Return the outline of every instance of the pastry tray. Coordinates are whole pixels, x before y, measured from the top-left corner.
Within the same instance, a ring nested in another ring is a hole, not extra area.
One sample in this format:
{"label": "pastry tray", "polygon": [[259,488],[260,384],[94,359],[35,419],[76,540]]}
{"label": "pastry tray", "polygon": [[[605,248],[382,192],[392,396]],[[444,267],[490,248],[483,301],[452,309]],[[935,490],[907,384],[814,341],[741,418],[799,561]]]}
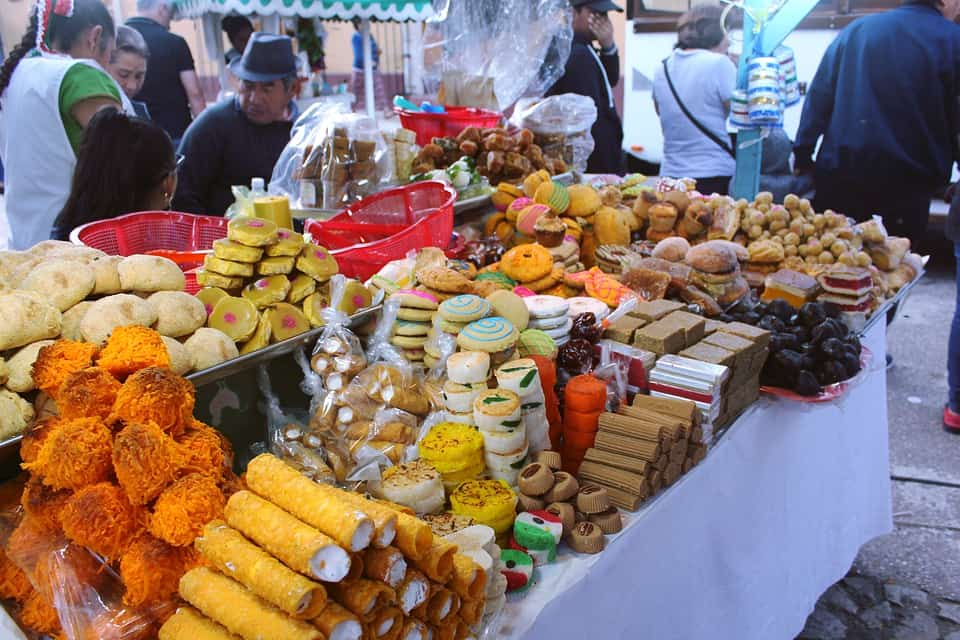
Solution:
{"label": "pastry tray", "polygon": [[[286,340],[224,362],[218,365],[184,376],[197,388],[220,380],[291,353],[317,339],[323,331],[323,327],[315,328]],[[3,461],[20,449],[21,434],[0,443],[0,469],[4,466]],[[376,305],[360,311],[350,316],[350,326],[354,329],[379,311],[383,305]]]}
{"label": "pastry tray", "polygon": [[919,272],[915,278],[905,285],[892,297],[888,299],[875,310],[867,320],[863,328],[858,332],[861,336],[866,334],[880,319],[885,319],[889,310],[895,306],[903,302],[912,289],[916,286],[926,273],[924,269]]}
{"label": "pastry tray", "polygon": [[[464,200],[457,200],[454,204],[454,212],[456,216],[465,212],[492,206],[490,194],[472,197]],[[551,179],[565,185],[569,185],[573,183],[577,177],[574,173],[569,171],[565,173],[556,175]]]}

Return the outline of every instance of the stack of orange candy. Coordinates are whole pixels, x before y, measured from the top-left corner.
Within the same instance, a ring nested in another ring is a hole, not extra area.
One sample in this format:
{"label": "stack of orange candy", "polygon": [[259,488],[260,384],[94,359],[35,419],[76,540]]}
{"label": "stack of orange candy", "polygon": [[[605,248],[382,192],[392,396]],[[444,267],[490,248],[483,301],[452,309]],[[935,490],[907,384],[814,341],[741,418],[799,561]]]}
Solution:
{"label": "stack of orange candy", "polygon": [[563,469],[569,473],[576,474],[587,450],[593,446],[598,429],[599,415],[605,411],[607,396],[607,384],[590,374],[583,374],[570,379],[564,391],[563,444],[562,449]]}

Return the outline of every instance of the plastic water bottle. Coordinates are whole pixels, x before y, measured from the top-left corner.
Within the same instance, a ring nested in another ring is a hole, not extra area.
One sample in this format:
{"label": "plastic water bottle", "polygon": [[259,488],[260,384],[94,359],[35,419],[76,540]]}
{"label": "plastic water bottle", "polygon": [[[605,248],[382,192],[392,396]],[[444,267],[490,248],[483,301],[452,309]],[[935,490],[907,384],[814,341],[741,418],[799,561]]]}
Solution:
{"label": "plastic water bottle", "polygon": [[251,180],[251,198],[255,198],[267,196],[268,194],[265,187],[265,179],[258,177],[256,177]]}

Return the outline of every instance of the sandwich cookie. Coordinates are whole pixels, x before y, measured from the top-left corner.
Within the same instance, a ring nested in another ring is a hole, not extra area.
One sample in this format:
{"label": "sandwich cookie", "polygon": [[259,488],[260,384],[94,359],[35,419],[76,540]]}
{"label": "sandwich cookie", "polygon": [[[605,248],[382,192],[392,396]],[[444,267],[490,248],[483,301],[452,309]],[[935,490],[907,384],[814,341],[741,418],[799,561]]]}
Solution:
{"label": "sandwich cookie", "polygon": [[555,341],[564,340],[564,338],[568,337],[573,326],[573,318],[567,317],[566,322],[560,326],[553,328],[543,329],[544,333]]}
{"label": "sandwich cookie", "polygon": [[427,336],[430,328],[430,324],[426,322],[417,322],[402,320],[398,320],[395,324],[394,329],[395,335],[406,336]]}
{"label": "sandwich cookie", "polygon": [[427,310],[428,311],[437,311],[439,304],[438,298],[429,293],[411,289],[401,289],[395,293],[391,294],[390,298],[399,300],[402,308]]}
{"label": "sandwich cookie", "polygon": [[531,322],[535,319],[551,318],[568,314],[570,306],[569,301],[556,296],[542,295],[532,295],[523,299],[529,311]]}
{"label": "sandwich cookie", "polygon": [[521,401],[515,392],[504,389],[494,389],[481,392],[475,399],[473,405],[475,423],[482,431],[497,431],[502,432],[515,431],[523,425],[521,414]]}
{"label": "sandwich cookie", "polygon": [[471,350],[484,351],[490,353],[498,353],[514,347],[519,334],[514,326],[508,321],[500,317],[490,317],[472,322],[465,327],[457,337],[457,343],[463,350]]}
{"label": "sandwich cookie", "polygon": [[492,310],[492,306],[490,302],[475,295],[467,294],[453,297],[440,304],[438,312],[444,320],[464,324],[489,316]]}
{"label": "sandwich cookie", "polygon": [[429,324],[435,313],[435,311],[427,309],[407,307],[400,306],[397,315],[398,320],[403,320],[415,322],[424,322]]}
{"label": "sandwich cookie", "polygon": [[535,318],[530,321],[529,326],[531,329],[535,329],[543,331],[554,330],[564,327],[571,318],[565,314],[543,318]]}
{"label": "sandwich cookie", "polygon": [[439,324],[439,329],[443,332],[454,336],[458,335],[466,325],[466,323],[453,322],[445,319],[442,319]]}

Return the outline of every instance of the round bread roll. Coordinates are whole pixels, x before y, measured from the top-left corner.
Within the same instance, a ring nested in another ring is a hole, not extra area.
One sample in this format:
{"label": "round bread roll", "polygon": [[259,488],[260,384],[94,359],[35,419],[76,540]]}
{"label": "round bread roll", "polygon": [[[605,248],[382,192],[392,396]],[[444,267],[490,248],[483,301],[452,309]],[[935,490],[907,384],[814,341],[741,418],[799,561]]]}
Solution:
{"label": "round bread roll", "polygon": [[34,264],[37,260],[27,252],[11,251],[0,251],[0,284],[10,287],[14,287],[13,277],[25,263],[29,263]]}
{"label": "round bread roll", "polygon": [[68,244],[68,246],[61,246],[53,248],[45,253],[41,259],[44,260],[59,259],[87,264],[93,261],[108,256],[102,251],[89,247],[80,245]]}
{"label": "round bread roll", "polygon": [[33,408],[35,413],[35,418],[38,420],[50,417],[55,417],[59,416],[59,411],[55,401],[45,393],[41,391],[37,393],[33,404]]}
{"label": "round bread roll", "polygon": [[93,291],[93,295],[105,295],[117,293],[123,291],[119,276],[118,267],[119,263],[124,259],[122,256],[106,256],[92,260],[89,265],[93,269],[95,276],[95,285]]}
{"label": "round bread roll", "polygon": [[725,240],[714,240],[713,242],[718,243],[718,245],[727,247],[734,251],[738,261],[745,262],[749,260],[749,253],[746,247],[736,242]]}
{"label": "round bread roll", "polygon": [[164,257],[147,255],[134,255],[125,258],[119,263],[118,268],[121,286],[124,290],[145,292],[166,291],[183,291],[185,284],[185,276],[176,263]]}
{"label": "round bread roll", "polygon": [[739,264],[736,252],[728,245],[716,240],[712,240],[692,247],[687,253],[685,260],[693,268],[706,273],[728,273],[738,268]]}
{"label": "round bread roll", "polygon": [[83,301],[72,307],[62,314],[62,322],[61,337],[68,340],[77,341],[83,341],[83,336],[80,329],[81,322],[87,311],[94,303],[91,301]]}
{"label": "round bread roll", "polygon": [[86,298],[93,290],[96,280],[93,269],[84,263],[57,259],[53,259],[40,264],[20,282],[19,289],[31,291],[44,295],[47,300],[61,311],[67,310]]}
{"label": "round bread roll", "polygon": [[44,240],[27,249],[26,252],[34,256],[41,258],[56,250],[77,246],[68,241],[52,240]]}
{"label": "round bread roll", "polygon": [[166,336],[161,337],[167,349],[171,364],[170,367],[175,374],[182,376],[192,370],[193,362],[190,352],[183,344],[173,338]]}
{"label": "round bread roll", "polygon": [[4,358],[0,357],[0,385],[5,385],[9,378],[10,372],[9,366],[7,362]]}
{"label": "round bread roll", "polygon": [[157,321],[157,316],[152,307],[144,300],[134,295],[126,294],[116,294],[96,301],[88,308],[81,321],[80,326],[81,334],[85,341],[100,344],[106,340],[114,329],[119,326],[137,325],[150,327]]}
{"label": "round bread roll", "polygon": [[198,371],[209,368],[228,360],[239,356],[239,352],[234,342],[224,333],[216,329],[204,327],[197,330],[184,344],[191,356],[194,370]]}
{"label": "round bread roll", "polygon": [[147,300],[157,317],[157,323],[155,329],[162,335],[176,338],[191,334],[206,323],[207,315],[204,304],[194,296],[182,291],[160,291],[149,296]]}
{"label": "round bread roll", "polygon": [[690,244],[685,238],[679,237],[671,237],[658,242],[652,253],[652,257],[666,260],[672,262],[682,262],[690,248]]}
{"label": "round bread roll", "polygon": [[35,389],[32,373],[32,367],[38,356],[39,351],[44,347],[55,342],[49,339],[39,341],[23,347],[12,356],[7,364],[9,368],[9,375],[6,385],[9,390],[19,393],[26,393]]}
{"label": "round bread roll", "polygon": [[35,417],[35,413],[32,405],[15,393],[4,389],[0,389],[0,441],[6,440],[22,433]]}
{"label": "round bread roll", "polygon": [[61,334],[62,315],[59,309],[47,303],[36,293],[24,291],[14,291],[0,294],[0,351],[22,346],[41,340],[55,338]]}

